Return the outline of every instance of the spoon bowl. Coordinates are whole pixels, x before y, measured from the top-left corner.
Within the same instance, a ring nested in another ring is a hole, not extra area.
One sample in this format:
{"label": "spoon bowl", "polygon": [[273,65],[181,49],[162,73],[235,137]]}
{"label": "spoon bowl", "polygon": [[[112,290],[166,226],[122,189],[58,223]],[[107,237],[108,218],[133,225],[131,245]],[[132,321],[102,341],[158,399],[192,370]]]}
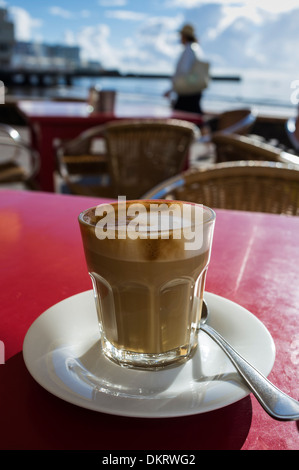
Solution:
{"label": "spoon bowl", "polygon": [[200,321],[200,329],[210,336],[221,348],[226,354],[232,362],[239,373],[245,381],[247,386],[257,399],[266,412],[273,418],[282,421],[290,421],[299,420],[299,402],[290,397],[280,390],[234,349],[221,335],[208,324],[209,315],[209,309],[205,300],[203,300],[201,320]]}

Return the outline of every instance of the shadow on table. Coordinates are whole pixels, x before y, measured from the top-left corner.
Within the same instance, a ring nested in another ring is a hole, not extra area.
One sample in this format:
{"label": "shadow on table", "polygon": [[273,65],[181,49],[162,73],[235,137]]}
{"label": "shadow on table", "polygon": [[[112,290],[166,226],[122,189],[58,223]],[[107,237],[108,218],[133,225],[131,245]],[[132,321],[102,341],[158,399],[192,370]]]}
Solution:
{"label": "shadow on table", "polygon": [[130,418],[99,413],[75,406],[52,395],[35,382],[25,367],[21,351],[0,367],[0,388],[1,426],[0,447],[4,449],[28,449],[83,450],[87,449],[100,450],[206,450],[234,450],[241,449],[249,432],[252,416],[251,398],[248,396],[236,403],[208,413],[176,418]]}

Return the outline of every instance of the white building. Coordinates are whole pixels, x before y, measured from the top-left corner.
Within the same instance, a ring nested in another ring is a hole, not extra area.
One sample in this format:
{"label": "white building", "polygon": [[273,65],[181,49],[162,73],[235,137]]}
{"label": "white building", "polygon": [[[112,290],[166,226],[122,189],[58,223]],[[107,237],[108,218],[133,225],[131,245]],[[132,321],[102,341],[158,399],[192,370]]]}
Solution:
{"label": "white building", "polygon": [[9,18],[8,11],[4,8],[0,8],[0,67],[2,68],[11,64],[11,62],[13,51],[15,37],[14,34],[14,24]]}
{"label": "white building", "polygon": [[13,54],[13,65],[17,68],[33,68],[57,70],[62,69],[72,69],[80,66],[80,51],[79,47],[63,45],[50,45],[42,43],[37,43],[20,41],[16,41]]}

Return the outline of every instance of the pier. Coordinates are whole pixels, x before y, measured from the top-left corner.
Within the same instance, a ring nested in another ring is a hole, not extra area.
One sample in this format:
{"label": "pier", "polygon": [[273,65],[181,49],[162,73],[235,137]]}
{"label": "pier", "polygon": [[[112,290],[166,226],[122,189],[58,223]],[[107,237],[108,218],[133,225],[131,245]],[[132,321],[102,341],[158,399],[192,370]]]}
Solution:
{"label": "pier", "polygon": [[[170,79],[170,75],[158,75],[130,73],[124,74],[121,73],[117,70],[96,70],[92,68],[64,69],[66,70],[59,69],[55,70],[51,69],[31,68],[12,68],[4,70],[0,70],[0,79],[7,87],[12,86],[30,86],[41,87],[54,86],[60,84],[71,86],[74,78],[83,77],[101,77],[138,78],[153,78],[162,79],[160,78]],[[221,80],[240,81],[242,77],[236,76],[212,76],[211,80]]]}

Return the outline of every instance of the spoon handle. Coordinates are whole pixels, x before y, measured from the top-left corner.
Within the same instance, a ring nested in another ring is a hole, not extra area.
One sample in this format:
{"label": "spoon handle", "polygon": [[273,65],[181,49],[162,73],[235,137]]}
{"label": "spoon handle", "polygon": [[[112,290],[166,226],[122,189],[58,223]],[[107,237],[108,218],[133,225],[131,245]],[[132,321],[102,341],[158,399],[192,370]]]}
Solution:
{"label": "spoon handle", "polygon": [[299,402],[298,402],[281,391],[256,369],[241,356],[223,337],[210,326],[206,324],[199,326],[205,333],[212,337],[228,356],[252,392],[266,412],[275,419],[283,421],[299,420]]}

